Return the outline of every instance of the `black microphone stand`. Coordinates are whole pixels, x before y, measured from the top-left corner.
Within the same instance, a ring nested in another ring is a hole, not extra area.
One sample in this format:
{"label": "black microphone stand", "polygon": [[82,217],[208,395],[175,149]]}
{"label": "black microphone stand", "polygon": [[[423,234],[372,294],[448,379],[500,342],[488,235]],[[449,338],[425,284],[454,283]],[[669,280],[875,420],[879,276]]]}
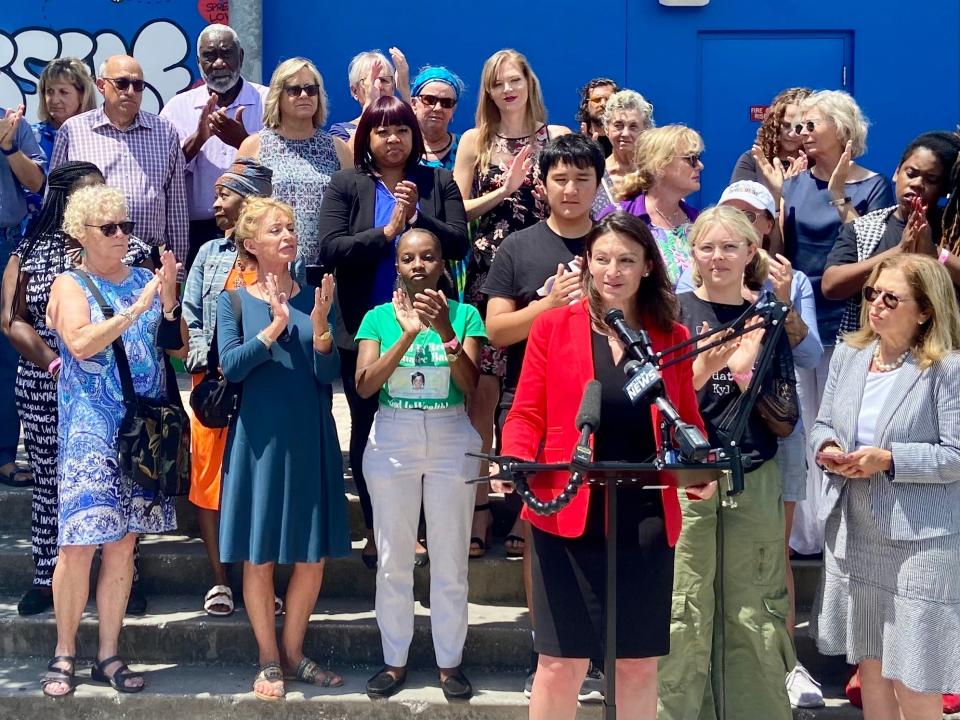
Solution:
{"label": "black microphone stand", "polygon": [[[631,463],[608,461],[577,463],[578,469],[586,472],[586,482],[592,485],[607,485],[605,508],[606,524],[606,594],[603,624],[604,646],[604,720],[616,720],[616,637],[617,611],[616,602],[618,485],[628,483],[654,489],[669,486],[681,488],[704,484],[715,479],[717,470],[722,472],[725,482],[723,503],[728,507],[736,507],[734,497],[744,489],[744,463],[750,464],[741,454],[740,441],[761,388],[762,381],[773,360],[778,342],[785,328],[784,321],[789,307],[766,292],[738,318],[718,328],[656,353],[658,368],[664,369],[754,330],[773,328],[762,340],[753,375],[731,429],[720,434],[721,446],[710,453],[707,462],[673,462],[669,425],[661,419],[661,443],[653,462]],[[534,512],[542,515],[558,513],[573,499],[580,487],[580,472],[576,474],[557,497],[549,501],[539,500],[529,487],[528,477],[542,472],[573,471],[573,463],[540,463],[519,461],[515,458],[475,453],[466,455],[495,462],[500,468],[494,476],[471,479],[467,482],[486,482],[492,478],[512,482],[525,503]],[[697,342],[722,332],[726,335],[702,347],[696,347]],[[691,350],[668,361],[662,359],[693,345]],[[746,326],[755,317],[761,318],[760,322]]]}

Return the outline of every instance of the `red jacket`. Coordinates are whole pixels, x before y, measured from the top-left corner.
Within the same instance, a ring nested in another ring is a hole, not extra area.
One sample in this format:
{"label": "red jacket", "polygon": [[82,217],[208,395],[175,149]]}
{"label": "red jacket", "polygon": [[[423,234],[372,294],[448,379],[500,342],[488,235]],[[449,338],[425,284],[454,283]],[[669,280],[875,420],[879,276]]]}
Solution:
{"label": "red jacket", "polygon": [[[584,386],[595,377],[592,349],[590,319],[585,300],[577,304],[549,311],[536,318],[529,333],[522,370],[513,404],[504,425],[501,453],[508,456],[548,463],[568,462],[579,437],[575,422]],[[565,537],[578,537],[584,533],[591,488],[583,484],[570,504],[556,515],[540,516],[523,507],[523,517],[541,530]],[[666,392],[682,418],[704,430],[693,385],[692,359],[662,371]],[[681,530],[681,515],[676,489],[661,490],[669,545],[674,546]],[[531,479],[531,488],[537,497],[547,500],[556,497],[568,481],[568,472],[540,473]],[[647,327],[654,350],[660,350],[686,340],[689,336],[687,328],[676,322],[668,336],[651,325]],[[659,444],[659,412],[651,405],[651,412],[656,440]]]}

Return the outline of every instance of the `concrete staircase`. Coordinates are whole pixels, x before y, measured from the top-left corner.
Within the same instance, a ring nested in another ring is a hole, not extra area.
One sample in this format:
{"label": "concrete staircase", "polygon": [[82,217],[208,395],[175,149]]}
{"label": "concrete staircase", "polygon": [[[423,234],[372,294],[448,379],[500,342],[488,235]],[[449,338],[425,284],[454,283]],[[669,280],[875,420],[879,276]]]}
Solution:
{"label": "concrete staircase", "polygon": [[[470,625],[463,662],[477,692],[469,703],[447,703],[437,686],[429,627],[429,569],[416,569],[417,616],[410,660],[411,674],[405,689],[389,701],[372,702],[363,694],[365,680],[383,664],[373,605],[375,576],[360,560],[362,521],[358,500],[351,495],[349,504],[354,545],[352,556],[328,562],[321,595],[307,633],[305,648],[310,656],[344,674],[345,687],[327,691],[288,681],[286,702],[257,701],[249,690],[255,673],[256,647],[242,604],[237,577],[233,578],[238,609],[231,618],[211,618],[202,609],[203,595],[213,583],[192,508],[183,498],[178,502],[178,536],[146,536],[141,543],[143,581],[150,603],[146,617],[126,619],[121,639],[121,654],[147,673],[147,692],[126,696],[89,682],[88,662],[78,661],[78,690],[71,698],[55,701],[42,697],[38,680],[55,645],[56,629],[52,612],[24,619],[17,614],[16,603],[33,578],[30,551],[30,490],[0,489],[0,706],[0,720],[67,717],[82,720],[135,717],[139,720],[206,720],[260,718],[399,718],[416,717],[498,720],[527,718],[527,704],[521,692],[530,645],[519,560],[506,558],[498,541],[485,558],[470,562]],[[805,632],[806,612],[801,612],[797,642],[799,655],[815,676],[822,678],[829,697],[826,709],[795,711],[795,716],[811,720],[860,717],[841,697],[844,663],[819,656]],[[818,581],[819,563],[797,562],[794,567],[800,608],[810,606]],[[82,659],[94,657],[97,633],[95,610],[91,603],[80,627],[79,652]],[[508,531],[505,507],[494,497],[495,534]],[[345,441],[347,426],[341,394],[337,396],[338,422]],[[601,718],[600,707],[584,705],[578,717]],[[289,573],[279,568],[276,582],[282,595]]]}

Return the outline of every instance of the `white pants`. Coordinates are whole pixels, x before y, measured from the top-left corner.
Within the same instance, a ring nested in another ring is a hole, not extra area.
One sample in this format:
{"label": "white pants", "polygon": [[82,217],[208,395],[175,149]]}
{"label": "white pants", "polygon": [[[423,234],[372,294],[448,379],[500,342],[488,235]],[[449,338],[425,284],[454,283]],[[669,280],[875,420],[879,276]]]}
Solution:
{"label": "white pants", "polygon": [[[824,475],[816,463],[815,454],[808,444],[807,450],[807,488],[806,499],[796,504],[793,525],[789,545],[798,552],[804,554],[814,554],[822,551],[824,542],[824,523],[818,519],[818,512],[823,493]],[[834,348],[826,347],[820,363],[816,369],[796,368],[802,420],[808,434],[813,427],[821,405]]]}
{"label": "white pants", "polygon": [[480,452],[481,438],[471,425],[462,406],[441,410],[402,410],[381,406],[376,416],[364,455],[363,468],[372,502],[374,531],[379,560],[377,573],[375,610],[382,641],[385,664],[396,667],[405,667],[414,628],[414,557],[421,503],[425,513],[429,555],[431,628],[437,667],[445,668],[459,667],[468,626],[468,560],[470,535],[476,487],[465,482],[479,473],[479,459],[464,457],[467,451]]}

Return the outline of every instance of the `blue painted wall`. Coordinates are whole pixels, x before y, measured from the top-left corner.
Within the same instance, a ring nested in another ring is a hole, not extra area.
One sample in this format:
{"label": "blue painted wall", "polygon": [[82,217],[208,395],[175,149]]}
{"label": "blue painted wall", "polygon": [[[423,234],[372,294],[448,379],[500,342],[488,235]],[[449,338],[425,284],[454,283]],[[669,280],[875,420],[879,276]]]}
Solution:
{"label": "blue painted wall", "polygon": [[[300,53],[311,57],[322,70],[331,100],[331,122],[353,118],[359,110],[347,91],[346,66],[357,50],[398,45],[407,55],[414,70],[424,63],[444,63],[460,73],[468,84],[468,96],[453,121],[460,129],[471,126],[482,60],[501,47],[515,47],[526,54],[541,79],[552,123],[572,125],[577,106],[576,88],[595,75],[607,75],[643,93],[654,105],[657,123],[682,122],[697,128],[700,97],[700,39],[703,33],[749,31],[808,34],[823,30],[850,34],[852,63],[847,78],[859,103],[873,123],[863,164],[880,172],[891,173],[903,146],[915,135],[928,129],[953,128],[960,119],[960,4],[954,0],[917,0],[909,4],[888,0],[714,0],[704,8],[665,8],[653,0],[595,0],[591,2],[487,0],[483,2],[407,3],[400,5],[380,0],[335,4],[299,2],[272,3],[266,0],[264,15],[264,68],[272,68],[278,60]],[[720,187],[730,174],[729,161],[751,144],[755,127],[732,126],[731,133],[711,132],[705,157],[704,197],[711,202],[710,188]],[[812,59],[787,48],[800,76]],[[703,108],[703,112],[731,112],[730,108]],[[840,69],[831,87],[840,88]],[[733,108],[739,119],[749,109]],[[737,77],[721,80],[736,87]],[[765,104],[771,97],[760,97],[754,103]]]}

